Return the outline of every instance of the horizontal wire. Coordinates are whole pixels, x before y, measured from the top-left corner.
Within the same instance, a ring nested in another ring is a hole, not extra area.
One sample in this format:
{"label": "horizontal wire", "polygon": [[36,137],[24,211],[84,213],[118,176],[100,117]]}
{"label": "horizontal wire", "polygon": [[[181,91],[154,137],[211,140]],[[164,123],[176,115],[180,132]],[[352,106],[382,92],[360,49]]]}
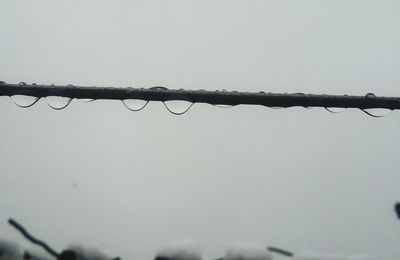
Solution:
{"label": "horizontal wire", "polygon": [[371,93],[362,96],[313,94],[293,93],[294,94],[282,93],[250,92],[224,91],[186,90],[181,90],[168,89],[164,87],[140,88],[119,88],[89,87],[68,85],[66,86],[48,85],[28,84],[24,83],[16,84],[8,84],[4,82],[0,82],[0,96],[26,95],[40,98],[48,96],[55,96],[82,99],[95,99],[114,100],[139,99],[149,101],[159,101],[182,100],[194,103],[206,103],[214,105],[226,105],[233,106],[242,104],[251,105],[260,105],[270,107],[277,107],[284,108],[297,106],[306,107],[315,107],[356,108],[360,109],[379,108],[384,108],[392,110],[400,109],[400,97],[387,97],[377,96]]}

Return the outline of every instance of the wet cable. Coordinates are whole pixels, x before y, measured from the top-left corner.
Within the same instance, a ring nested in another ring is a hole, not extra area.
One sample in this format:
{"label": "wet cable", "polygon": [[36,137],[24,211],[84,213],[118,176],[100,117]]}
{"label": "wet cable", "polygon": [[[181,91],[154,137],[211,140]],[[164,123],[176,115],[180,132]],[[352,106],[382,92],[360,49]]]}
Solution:
{"label": "wet cable", "polygon": [[15,228],[28,240],[34,244],[41,246],[43,249],[53,256],[57,258],[58,258],[59,254],[46,243],[32,236],[24,227],[14,220],[13,219],[9,219],[8,221],[10,225],[11,225]]}
{"label": "wet cable", "polygon": [[[373,117],[383,117],[367,111],[369,109],[375,109],[400,110],[400,97],[389,97],[377,96],[371,92],[361,96],[345,95],[336,95],[293,93],[248,92],[228,91],[218,91],[174,89],[170,89],[160,86],[145,88],[88,87],[69,85],[64,86],[60,85],[50,85],[28,84],[24,83],[16,84],[10,84],[0,81],[0,96],[29,96],[35,98],[32,103],[26,105],[16,104],[25,108],[33,106],[40,98],[51,96],[70,98],[65,106],[53,108],[59,110],[63,109],[70,104],[71,99],[110,100],[121,100],[127,108],[134,111],[138,111],[144,108],[149,101],[167,102],[168,101],[184,101],[192,103],[205,103],[213,105],[228,107],[239,105],[258,105],[273,108],[280,108],[299,107],[308,108],[319,107],[324,108],[330,112],[336,112],[330,108],[356,108]],[[135,109],[129,106],[125,101],[130,99],[135,100],[142,100],[146,101],[145,106]],[[183,114],[187,112],[191,106],[182,112],[175,111],[166,106],[169,111],[174,114]]]}

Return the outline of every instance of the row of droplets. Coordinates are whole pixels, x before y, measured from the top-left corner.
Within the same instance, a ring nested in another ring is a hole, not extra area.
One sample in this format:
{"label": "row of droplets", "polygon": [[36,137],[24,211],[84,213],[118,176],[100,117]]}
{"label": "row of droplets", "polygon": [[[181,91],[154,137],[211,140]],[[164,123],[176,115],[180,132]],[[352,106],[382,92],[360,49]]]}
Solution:
{"label": "row of droplets", "polygon": [[[182,115],[189,111],[194,104],[194,103],[186,101],[178,100],[172,100],[170,101],[163,101],[164,105],[169,112],[175,115]],[[56,96],[48,96],[44,98],[49,107],[55,110],[62,110],[69,106],[73,98],[62,97]],[[37,103],[41,98],[37,97],[22,95],[14,95],[10,97],[14,103],[18,106],[22,108],[27,108],[31,107]],[[121,100],[125,107],[131,111],[140,111],[144,109],[148,105],[149,101],[148,100],[132,99],[124,99],[126,100]],[[95,99],[77,99],[85,102],[91,102],[95,101]],[[221,107],[233,107],[231,106],[225,106],[215,105]]]}
{"label": "row of droplets", "polygon": [[[163,101],[165,108],[171,113],[175,115],[182,115],[188,112],[192,107],[194,103],[188,101],[178,100],[171,100],[169,101]],[[61,110],[66,108],[71,103],[73,98],[62,97],[54,96],[46,96],[45,99],[49,107],[55,110]],[[27,108],[31,107],[38,102],[42,98],[37,97],[22,95],[14,95],[10,97],[16,105],[22,108]],[[147,106],[149,102],[148,100],[132,99],[124,99],[126,100],[121,100],[125,107],[131,111],[141,111]],[[388,109],[378,108],[372,109],[359,109],[368,115],[374,117],[383,117],[387,115],[392,110]],[[331,113],[339,113],[346,109],[345,108],[329,107],[325,107],[326,110]],[[231,105],[213,105],[221,108],[229,108],[234,107]],[[95,101],[95,99],[77,99],[84,102],[91,102]],[[270,107],[268,108],[279,109],[283,107]]]}

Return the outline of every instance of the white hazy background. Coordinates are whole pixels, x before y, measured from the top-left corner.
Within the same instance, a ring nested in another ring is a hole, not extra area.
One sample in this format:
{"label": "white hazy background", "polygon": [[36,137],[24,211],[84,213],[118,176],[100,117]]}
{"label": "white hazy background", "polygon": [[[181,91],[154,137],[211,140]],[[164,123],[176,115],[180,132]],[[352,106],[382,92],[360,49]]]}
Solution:
{"label": "white hazy background", "polygon": [[[254,241],[298,251],[311,250],[348,254],[365,253],[391,258],[400,256],[400,223],[395,216],[392,205],[400,199],[400,161],[398,155],[400,144],[400,113],[395,111],[380,119],[371,118],[359,110],[349,109],[335,115],[318,108],[295,108],[276,110],[255,106],[240,106],[230,109],[223,109],[204,104],[195,104],[187,114],[177,117],[167,112],[161,103],[152,102],[142,112],[130,112],[118,101],[99,101],[88,103],[74,100],[67,109],[60,111],[51,110],[43,99],[30,109],[20,109],[7,97],[0,97],[0,236],[27,244],[6,222],[10,216],[24,224],[30,231],[60,250],[74,241],[99,247],[113,255],[119,255],[126,259],[151,259],[161,244],[178,238],[190,237],[198,242],[206,258],[222,256],[228,245],[240,241]],[[9,83],[26,82],[106,86],[150,87],[160,85],[172,88],[249,91],[293,92],[364,95],[370,91],[378,95],[400,96],[400,0],[290,1],[286,0],[154,1],[0,0],[0,79]]]}

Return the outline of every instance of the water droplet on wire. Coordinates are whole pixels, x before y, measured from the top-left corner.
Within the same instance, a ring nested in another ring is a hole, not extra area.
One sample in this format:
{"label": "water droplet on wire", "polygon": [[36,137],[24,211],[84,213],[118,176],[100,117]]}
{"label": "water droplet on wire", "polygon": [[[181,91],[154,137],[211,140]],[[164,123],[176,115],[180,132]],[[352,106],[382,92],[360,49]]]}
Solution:
{"label": "water droplet on wire", "polygon": [[382,108],[371,108],[367,109],[361,109],[363,112],[370,116],[378,118],[381,117],[383,117],[390,113],[393,110]]}
{"label": "water droplet on wire", "polygon": [[230,108],[234,107],[234,105],[230,105],[220,104],[211,104],[214,106],[221,108]]}
{"label": "water droplet on wire", "polygon": [[146,106],[149,102],[148,100],[132,99],[124,99],[126,100],[121,100],[125,107],[131,111],[139,111],[145,108]]}
{"label": "water droplet on wire", "polygon": [[95,99],[87,98],[80,98],[77,100],[84,102],[91,102],[95,101]]}
{"label": "water droplet on wire", "polygon": [[29,96],[25,95],[15,95],[11,96],[12,101],[18,106],[22,108],[28,108],[32,106],[37,102],[39,101],[40,97]]}
{"label": "water droplet on wire", "polygon": [[55,110],[61,110],[65,108],[71,103],[72,99],[73,98],[54,96],[47,96],[46,99],[46,101],[49,106],[50,107]]}
{"label": "water droplet on wire", "polygon": [[164,101],[163,103],[167,110],[173,114],[176,115],[180,115],[184,114],[190,110],[194,103],[188,101],[180,100],[172,100],[168,101]]}
{"label": "water droplet on wire", "polygon": [[163,86],[152,86],[154,87],[150,87],[149,89],[156,90],[168,90],[168,88]]}
{"label": "water droplet on wire", "polygon": [[373,99],[377,97],[376,96],[374,93],[367,93],[365,96],[365,98],[369,99]]}
{"label": "water droplet on wire", "polygon": [[324,107],[328,112],[333,113],[339,113],[345,110],[345,108],[337,107]]}

